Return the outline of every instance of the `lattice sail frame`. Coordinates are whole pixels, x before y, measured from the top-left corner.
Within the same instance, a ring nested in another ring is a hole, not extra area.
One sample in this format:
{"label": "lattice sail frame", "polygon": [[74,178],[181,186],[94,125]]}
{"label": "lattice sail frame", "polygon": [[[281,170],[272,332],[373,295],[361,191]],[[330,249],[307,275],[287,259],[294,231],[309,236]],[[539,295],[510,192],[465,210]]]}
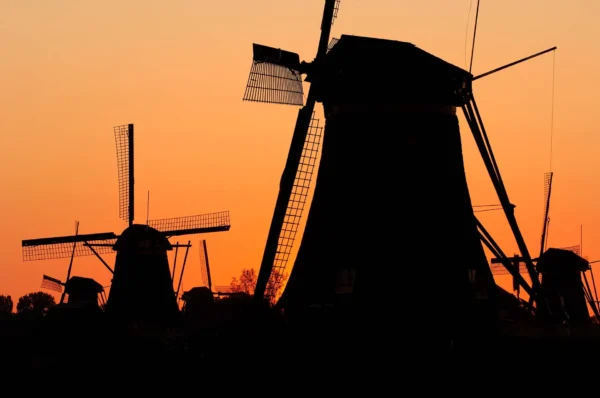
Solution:
{"label": "lattice sail frame", "polygon": [[300,106],[304,105],[304,97],[302,77],[299,71],[283,66],[266,62],[253,61],[243,100],[247,101]]}
{"label": "lattice sail frame", "polygon": [[[489,264],[493,275],[506,275],[510,274],[503,264],[498,263]],[[580,244],[575,246],[563,247],[558,249],[571,251],[579,256],[580,256]],[[528,273],[524,262],[519,262],[519,273]]]}
{"label": "lattice sail frame", "polygon": [[305,140],[301,159],[299,164],[285,216],[282,228],[280,232],[276,254],[270,278],[265,293],[266,300],[272,300],[279,290],[292,250],[301,219],[309,193],[312,179],[315,169],[322,138],[324,126],[320,126],[319,119],[315,119],[315,112],[313,113],[311,121]]}
{"label": "lattice sail frame", "polygon": [[129,173],[131,165],[129,163],[129,148],[131,144],[129,141],[129,126],[127,125],[114,126],[114,131],[117,155],[118,180],[119,188],[119,217],[125,221],[129,221],[129,205],[130,197],[129,187],[130,183],[129,178]]}
{"label": "lattice sail frame", "polygon": [[50,277],[46,275],[43,275],[43,279],[42,281],[41,288],[43,288],[61,293],[62,293],[63,289],[63,282],[55,278]]}
{"label": "lattice sail frame", "polygon": [[149,226],[161,232],[167,236],[176,236],[195,233],[200,233],[222,231],[227,231],[230,227],[230,217],[229,210],[199,215],[153,220],[148,221]]}
{"label": "lattice sail frame", "polygon": [[[85,243],[92,245],[98,254],[106,254],[113,253],[112,246],[116,242],[117,236],[113,233],[99,233],[101,234],[78,235],[52,238],[48,238],[29,240],[23,240],[22,247],[23,261],[29,261],[48,260],[65,258],[85,256],[95,255]],[[101,246],[95,246],[93,245],[103,245]],[[75,250],[73,248],[75,243]]]}
{"label": "lattice sail frame", "polygon": [[338,43],[339,39],[340,38],[333,38],[331,39],[329,44],[328,45],[327,52],[331,51],[332,48]]}

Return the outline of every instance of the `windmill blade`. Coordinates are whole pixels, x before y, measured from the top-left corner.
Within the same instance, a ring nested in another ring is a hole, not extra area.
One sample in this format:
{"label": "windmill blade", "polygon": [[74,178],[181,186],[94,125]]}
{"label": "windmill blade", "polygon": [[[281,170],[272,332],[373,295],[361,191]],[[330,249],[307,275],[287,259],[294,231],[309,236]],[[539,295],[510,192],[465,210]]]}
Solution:
{"label": "windmill blade", "polygon": [[100,245],[95,250],[100,254],[113,253],[112,246],[116,242],[117,236],[111,232],[105,233],[78,235],[46,238],[25,240],[22,241],[23,261],[31,261],[57,259],[91,255],[95,254],[86,245],[86,243],[92,245]]}
{"label": "windmill blade", "polygon": [[133,151],[134,147],[133,136],[134,131],[133,124],[114,126],[114,131],[117,154],[118,182],[119,182],[119,217],[125,221],[129,222],[130,227],[133,223],[134,217],[134,192],[133,188],[134,182],[134,172]]}
{"label": "windmill blade", "polygon": [[167,237],[194,234],[228,231],[230,228],[230,218],[229,211],[218,212],[199,215],[153,220],[148,221],[149,226],[161,232]]}
{"label": "windmill blade", "polygon": [[[315,168],[323,131],[323,127],[319,125],[319,120],[314,118],[314,113],[304,137],[299,153],[293,153],[294,146],[293,142],[281,182],[280,189],[260,269],[254,294],[258,301],[269,297],[277,291],[293,248],[295,238],[306,202]],[[298,121],[301,121],[302,113],[307,107],[300,110]],[[299,156],[299,161],[294,162],[294,156]],[[290,174],[293,170],[294,178],[290,180]],[[267,286],[272,287],[267,292]]]}
{"label": "windmill blade", "polygon": [[250,73],[243,100],[247,101],[291,105],[303,105],[304,97],[302,80],[300,70],[300,59],[298,54],[254,43],[253,46],[253,60]]}
{"label": "windmill blade", "polygon": [[552,182],[553,176],[553,172],[545,173],[544,178],[544,214],[542,234],[541,238],[540,253],[540,257],[543,253],[546,245],[547,233],[547,229],[549,220],[548,215],[549,215],[551,192]]}
{"label": "windmill blade", "polygon": [[41,286],[43,288],[61,293],[62,293],[64,284],[63,283],[63,282],[58,279],[50,277],[46,275],[43,275],[43,278]]}
{"label": "windmill blade", "polygon": [[[289,252],[293,243],[292,233],[295,238],[294,224],[299,223],[300,216],[293,214],[295,201],[291,194],[298,179],[297,173],[301,168],[302,159],[305,154],[306,141],[311,139],[309,132],[314,119],[314,110],[319,83],[318,68],[317,70],[316,79],[312,80],[305,106],[299,110],[285,167],[282,175],[278,197],[269,231],[253,297],[255,301],[262,302],[265,298],[265,292],[273,273],[276,276],[280,273],[272,271],[278,259],[283,265],[276,268],[283,269],[290,256],[284,254],[277,258],[278,247],[289,247]],[[327,52],[329,38],[336,0],[326,0],[323,15],[320,38],[315,63],[318,67]],[[319,138],[321,133],[319,129]]]}

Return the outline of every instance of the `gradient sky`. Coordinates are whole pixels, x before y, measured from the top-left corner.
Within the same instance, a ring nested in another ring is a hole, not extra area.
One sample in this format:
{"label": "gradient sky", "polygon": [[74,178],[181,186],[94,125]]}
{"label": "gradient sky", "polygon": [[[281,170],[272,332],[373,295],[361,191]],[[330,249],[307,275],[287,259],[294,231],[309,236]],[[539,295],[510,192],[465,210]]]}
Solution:
{"label": "gradient sky", "polygon": [[[0,2],[0,176],[2,220],[0,229],[0,293],[17,297],[40,288],[43,273],[64,280],[68,260],[22,262],[21,239],[74,234],[74,220],[80,220],[80,233],[122,231],[127,225],[118,218],[118,189],[113,125],[136,124],[136,220],[146,222],[146,191],[150,191],[150,219],[155,219],[231,210],[231,231],[206,235],[215,285],[225,285],[244,268],[259,266],[297,111],[296,107],[242,102],[251,62],[253,42],[298,52],[303,59],[312,60],[317,48],[323,1],[273,0],[200,2],[196,1],[13,1]],[[563,247],[580,244],[580,225],[583,225],[583,255],[591,260],[600,259],[600,250],[594,245],[600,236],[598,201],[600,168],[600,135],[596,132],[600,60],[599,2],[588,0],[565,1],[543,0],[481,2],[473,71],[475,75],[556,45],[558,51],[474,82],[474,90],[510,199],[516,206],[517,218],[532,254],[538,252],[543,216],[543,177],[550,169],[553,58],[556,62],[552,169],[555,173],[550,218],[549,246]],[[467,70],[476,1],[464,0],[399,1],[395,0],[343,0],[332,34],[336,37],[343,33],[407,41]],[[468,181],[474,205],[499,203],[468,129],[460,117]],[[517,249],[501,212],[480,213],[480,219],[509,255]],[[72,274],[93,277],[104,285],[110,284],[110,275],[94,257],[78,257]],[[200,284],[198,236],[191,236],[193,247],[188,259],[184,288]],[[503,287],[510,287],[508,276],[497,279]],[[115,255],[106,255],[111,264]]]}

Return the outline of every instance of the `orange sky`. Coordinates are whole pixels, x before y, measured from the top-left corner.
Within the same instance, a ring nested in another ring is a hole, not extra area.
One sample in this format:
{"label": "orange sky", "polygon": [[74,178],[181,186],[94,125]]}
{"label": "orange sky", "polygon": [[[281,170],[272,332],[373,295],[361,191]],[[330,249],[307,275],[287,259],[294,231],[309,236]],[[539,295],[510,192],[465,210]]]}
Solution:
{"label": "orange sky", "polygon": [[[251,62],[253,42],[295,51],[310,61],[316,52],[323,2],[259,0],[210,2],[178,1],[128,1],[78,2],[58,0],[51,2],[18,1],[0,3],[0,149],[3,222],[0,227],[0,293],[17,297],[39,289],[43,273],[63,279],[69,260],[22,262],[21,239],[73,234],[75,220],[80,220],[80,233],[122,231],[127,225],[118,218],[118,189],[113,125],[134,123],[136,128],[136,220],[145,222],[147,190],[151,190],[150,219],[231,210],[232,227],[229,232],[206,235],[215,285],[226,285],[244,267],[259,266],[297,111],[296,107],[242,102]],[[589,0],[570,2],[543,0],[493,2],[482,0],[473,70],[475,75],[557,45],[553,153],[554,181],[549,243],[559,247],[579,244],[580,224],[584,225],[583,255],[595,261],[600,253],[594,243],[600,236],[598,208],[600,159],[596,154],[600,139],[595,130],[600,78],[594,72],[600,68],[600,26],[596,23],[600,3]],[[549,54],[473,83],[474,89],[511,201],[517,205],[517,218],[532,253],[539,251],[543,204],[543,173],[549,171],[553,54]],[[468,68],[464,44],[470,0],[447,1],[343,0],[332,36],[344,33],[408,41],[458,66]],[[461,115],[467,176],[474,204],[499,203]],[[517,249],[501,212],[480,213],[480,219],[509,255]],[[111,276],[93,256],[75,259],[73,274],[92,277],[107,286]],[[183,287],[200,284],[198,236],[191,236],[193,245]],[[475,9],[473,1],[468,35],[469,50]],[[509,288],[508,276],[497,280]]]}

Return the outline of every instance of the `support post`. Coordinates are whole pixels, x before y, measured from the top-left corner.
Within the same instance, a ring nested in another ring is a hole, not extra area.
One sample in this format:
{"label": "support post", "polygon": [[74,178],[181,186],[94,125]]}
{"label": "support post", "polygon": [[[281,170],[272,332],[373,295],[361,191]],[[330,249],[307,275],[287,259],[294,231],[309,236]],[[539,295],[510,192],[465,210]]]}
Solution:
{"label": "support post", "polygon": [[207,250],[206,240],[203,240],[203,244],[204,252],[206,267],[208,283],[208,287],[211,292],[212,292],[212,284],[211,275]]}
{"label": "support post", "polygon": [[540,293],[540,285],[538,277],[526,245],[517,223],[514,213],[514,208],[510,202],[500,175],[483,123],[473,96],[470,91],[467,96],[463,110],[472,132],[495,189],[503,208],[504,212],[531,278],[532,282],[532,292],[531,297],[537,304],[540,309],[545,305],[543,300],[537,300],[537,297]]}
{"label": "support post", "polygon": [[92,245],[91,246],[88,242],[84,242],[84,245],[88,247],[93,253],[102,263],[113,275],[114,273],[114,271],[95,250]]}
{"label": "support post", "polygon": [[179,297],[179,293],[183,278],[184,274],[185,267],[189,250],[189,249],[191,245],[191,241],[188,241],[188,245],[187,245],[182,266],[181,273],[177,289],[176,293],[176,297]]}
{"label": "support post", "polygon": [[178,240],[176,243],[175,250],[173,266],[172,275],[172,283],[174,283],[174,279],[176,268],[176,264],[178,252],[179,245]]}

